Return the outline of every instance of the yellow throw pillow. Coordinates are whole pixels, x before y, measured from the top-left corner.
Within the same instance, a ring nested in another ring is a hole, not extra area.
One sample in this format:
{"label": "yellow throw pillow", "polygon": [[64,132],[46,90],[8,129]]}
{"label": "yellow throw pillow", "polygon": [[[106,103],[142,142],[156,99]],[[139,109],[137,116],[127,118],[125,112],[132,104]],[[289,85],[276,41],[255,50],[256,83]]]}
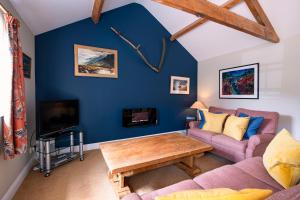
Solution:
{"label": "yellow throw pillow", "polygon": [[265,200],[267,197],[271,196],[272,192],[271,190],[255,189],[244,189],[239,191],[231,190],[233,189],[222,188],[218,188],[220,189],[199,190],[195,190],[176,192],[168,195],[157,197],[156,196],[155,200]]}
{"label": "yellow throw pillow", "polygon": [[241,141],[243,137],[247,130],[250,119],[249,117],[245,117],[229,116],[225,123],[225,127],[223,133],[223,134],[233,138],[237,140]]}
{"label": "yellow throw pillow", "polygon": [[278,133],[268,146],[263,156],[263,163],[269,174],[281,185],[286,189],[291,187],[297,184],[300,180],[300,142],[294,139],[289,132],[284,128],[280,133]]}
{"label": "yellow throw pillow", "polygon": [[213,132],[218,133],[222,133],[224,122],[226,120],[227,114],[216,114],[204,111],[203,113],[205,118],[205,123],[202,129],[204,130]]}

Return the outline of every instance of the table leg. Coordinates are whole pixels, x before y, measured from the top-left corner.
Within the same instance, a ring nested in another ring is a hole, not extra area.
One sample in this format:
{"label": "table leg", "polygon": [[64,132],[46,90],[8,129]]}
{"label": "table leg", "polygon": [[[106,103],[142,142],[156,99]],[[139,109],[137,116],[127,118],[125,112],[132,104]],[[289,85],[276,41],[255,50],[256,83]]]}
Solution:
{"label": "table leg", "polygon": [[193,156],[189,156],[191,157],[188,157],[179,163],[176,164],[177,166],[178,167],[186,172],[189,176],[194,177],[200,174],[201,174],[201,169],[196,166],[195,163],[195,157]]}
{"label": "table leg", "polygon": [[125,176],[121,173],[115,174],[111,174],[109,171],[108,176],[112,183],[115,191],[117,195],[120,199],[125,196],[131,192],[129,187],[125,185]]}

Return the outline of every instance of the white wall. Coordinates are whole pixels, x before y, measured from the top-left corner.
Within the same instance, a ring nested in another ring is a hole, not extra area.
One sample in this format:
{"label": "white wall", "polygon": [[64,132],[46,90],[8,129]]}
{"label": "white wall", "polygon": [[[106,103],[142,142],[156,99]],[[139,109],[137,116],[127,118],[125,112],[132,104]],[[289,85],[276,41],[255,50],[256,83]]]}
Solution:
{"label": "white wall", "polygon": [[[283,40],[278,44],[269,43],[252,48],[224,55],[200,62],[198,68],[198,99],[202,100],[208,105],[213,105],[228,108],[236,108],[241,107],[245,108],[279,112],[280,116],[279,129],[286,128],[292,132],[300,140],[300,35],[297,35]],[[219,88],[218,84],[219,69],[260,62],[260,100],[241,100],[237,99],[233,100],[223,99],[219,99]]]}
{"label": "white wall", "polygon": [[[32,64],[31,79],[25,79],[26,91],[27,115],[28,129],[29,135],[35,132],[35,70],[34,72],[35,66],[34,35],[31,32],[26,25],[20,18],[8,0],[0,0],[1,4],[4,6],[21,21],[20,34],[23,52],[32,58]],[[29,152],[11,161],[3,161],[3,153],[0,153],[0,200],[2,197],[31,157]]]}

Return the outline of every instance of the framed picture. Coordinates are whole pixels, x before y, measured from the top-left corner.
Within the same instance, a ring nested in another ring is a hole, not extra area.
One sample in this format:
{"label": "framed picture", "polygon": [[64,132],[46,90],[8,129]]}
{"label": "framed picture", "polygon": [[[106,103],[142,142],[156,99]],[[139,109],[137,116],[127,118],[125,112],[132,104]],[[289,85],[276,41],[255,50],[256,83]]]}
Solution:
{"label": "framed picture", "polygon": [[219,70],[219,98],[222,99],[258,99],[259,97],[259,63],[254,63],[256,64],[251,64],[247,65],[224,69]]}
{"label": "framed picture", "polygon": [[190,92],[190,78],[186,77],[172,76],[171,76],[170,93],[173,94],[187,94],[187,96]]}
{"label": "framed picture", "polygon": [[24,76],[25,78],[29,78],[30,80],[31,76],[31,58],[27,55],[24,53],[23,54],[23,70]]}
{"label": "framed picture", "polygon": [[117,50],[106,49],[87,46],[79,45],[75,44],[74,46],[75,68],[75,76],[82,76],[97,77],[118,78],[118,55]]}

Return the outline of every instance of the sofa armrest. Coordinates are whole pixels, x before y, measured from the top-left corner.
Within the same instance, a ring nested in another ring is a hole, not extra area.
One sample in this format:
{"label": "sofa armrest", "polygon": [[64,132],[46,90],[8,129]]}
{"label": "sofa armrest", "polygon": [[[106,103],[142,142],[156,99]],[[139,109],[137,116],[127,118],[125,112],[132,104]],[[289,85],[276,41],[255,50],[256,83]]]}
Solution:
{"label": "sofa armrest", "polygon": [[138,194],[134,193],[131,193],[122,198],[122,200],[142,200],[142,199]]}
{"label": "sofa armrest", "polygon": [[194,128],[199,127],[199,125],[200,121],[192,121],[190,122],[189,123],[189,128]]}
{"label": "sofa armrest", "polygon": [[274,137],[274,135],[272,134],[258,134],[260,135],[255,135],[249,138],[248,145],[246,151],[246,158],[256,157],[257,156],[262,156],[264,153],[267,147],[271,141]]}

